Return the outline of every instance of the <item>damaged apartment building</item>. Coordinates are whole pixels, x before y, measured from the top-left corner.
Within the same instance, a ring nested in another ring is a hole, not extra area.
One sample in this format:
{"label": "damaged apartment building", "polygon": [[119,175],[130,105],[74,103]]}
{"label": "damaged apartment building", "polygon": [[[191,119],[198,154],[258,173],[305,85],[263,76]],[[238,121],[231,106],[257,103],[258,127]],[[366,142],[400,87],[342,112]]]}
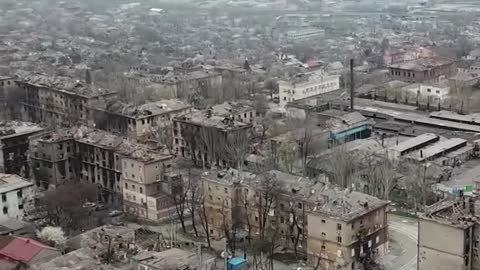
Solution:
{"label": "damaged apartment building", "polygon": [[140,84],[151,92],[156,98],[169,99],[176,98],[195,103],[195,99],[202,98],[209,100],[213,100],[216,102],[223,101],[222,75],[216,71],[203,68],[202,66],[193,66],[184,65],[181,67],[161,67],[146,65],[145,66],[135,67],[131,69],[127,76],[129,80]]}
{"label": "damaged apartment building", "polygon": [[480,201],[477,195],[469,196],[460,194],[454,198],[450,196],[428,207],[423,215],[419,218],[418,231],[418,270],[425,270],[436,269],[441,270],[459,269],[468,270],[480,270],[480,264],[479,254],[480,244]]}
{"label": "damaged apartment building", "polygon": [[182,186],[182,177],[172,170],[173,156],[144,149],[141,151],[136,151],[124,156],[121,158],[122,166],[122,172],[123,204],[125,212],[130,213],[142,219],[157,222],[163,221],[176,216],[176,210],[172,195],[175,192]]}
{"label": "damaged apartment building", "polygon": [[21,175],[27,178],[30,176],[30,168],[28,162],[29,138],[34,135],[42,132],[43,128],[33,123],[10,121],[5,122],[0,122],[0,173],[14,174]]}
{"label": "damaged apartment building", "polygon": [[237,159],[240,157],[239,152],[246,151],[253,125],[250,120],[250,115],[255,115],[255,112],[243,113],[239,116],[243,117],[246,113],[248,122],[242,122],[237,120],[237,115],[231,114],[227,117],[219,116],[214,114],[215,110],[212,108],[195,112],[182,116],[173,119],[174,147],[177,155],[187,158],[191,158],[196,165],[204,167],[218,166],[223,167],[231,166],[236,167],[238,162],[244,162]]}
{"label": "damaged apartment building", "polygon": [[23,92],[19,90],[18,86],[15,82],[16,78],[15,76],[0,76],[0,121],[16,119],[19,114],[20,114],[20,110],[18,104],[23,97]]}
{"label": "damaged apartment building", "polygon": [[130,104],[126,104],[118,101],[110,102],[101,106],[96,106],[93,115],[93,119],[95,127],[100,129],[127,137],[134,140],[143,141],[159,136],[158,132],[162,132],[162,129],[171,128],[173,118],[179,116],[192,112],[192,106],[179,100],[162,100],[137,106]]}
{"label": "damaged apartment building", "polygon": [[30,160],[33,170],[35,184],[44,188],[54,187],[72,181],[79,181],[96,184],[101,192],[101,200],[108,202],[118,202],[122,200],[122,193],[124,189],[122,183],[122,158],[148,159],[153,152],[162,157],[164,148],[152,149],[145,145],[131,142],[123,138],[104,131],[82,128],[63,129],[34,138],[30,144]]}
{"label": "damaged apartment building", "polygon": [[307,258],[308,264],[313,266],[320,265],[321,269],[362,269],[376,260],[381,261],[388,247],[386,210],[389,202],[358,192],[342,189],[329,184],[326,176],[318,177],[316,181],[306,178],[292,175],[278,171],[271,171],[257,175],[232,169],[212,171],[204,174],[201,181],[201,189],[206,206],[206,217],[209,222],[210,235],[214,238],[221,238],[233,228],[238,228],[237,237],[263,237],[274,232],[279,245],[302,254]]}
{"label": "damaged apartment building", "polygon": [[91,108],[94,102],[101,100],[108,100],[116,97],[116,93],[106,89],[102,89],[90,84],[69,77],[55,76],[50,76],[45,74],[31,73],[15,81],[24,93],[23,104],[23,119],[27,121],[36,122],[42,122],[50,125],[71,126],[75,123],[87,123],[91,115]]}

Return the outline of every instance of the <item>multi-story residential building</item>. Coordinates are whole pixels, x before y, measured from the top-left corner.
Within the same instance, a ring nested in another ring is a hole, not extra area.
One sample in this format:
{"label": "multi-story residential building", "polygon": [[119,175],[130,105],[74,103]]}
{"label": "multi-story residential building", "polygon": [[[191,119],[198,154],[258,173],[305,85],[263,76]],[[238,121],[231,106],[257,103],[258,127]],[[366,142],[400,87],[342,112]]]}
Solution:
{"label": "multi-story residential building", "polygon": [[3,219],[7,218],[22,219],[24,215],[24,209],[25,209],[32,205],[33,193],[33,186],[34,184],[28,181],[17,175],[4,174],[0,174],[0,195],[1,197],[0,206],[2,210],[0,213],[0,218]]}
{"label": "multi-story residential building", "polygon": [[86,123],[91,114],[91,107],[99,100],[112,99],[116,97],[116,93],[108,90],[99,88],[87,83],[67,77],[54,77],[43,74],[33,73],[15,81],[25,93],[23,101],[23,109],[24,119],[33,122],[42,122],[64,126],[71,126],[79,122]]}
{"label": "multi-story residential building", "polygon": [[178,100],[163,100],[157,102],[144,104],[139,106],[117,102],[106,105],[105,108],[95,110],[93,119],[95,123],[95,127],[104,130],[124,136],[136,140],[142,141],[149,138],[161,129],[166,128],[171,128],[173,118],[192,112],[192,106]]}
{"label": "multi-story residential building", "polygon": [[82,127],[70,130],[61,129],[56,132],[35,138],[31,144],[31,162],[34,169],[34,179],[36,184],[45,188],[54,187],[69,181],[82,181],[98,185],[102,201],[116,203],[121,201],[123,189],[121,182],[122,170],[122,158],[149,160],[150,155],[156,154],[162,156],[162,150],[154,151],[145,145],[132,142],[122,137],[114,135],[105,131],[89,129]]}
{"label": "multi-story residential building", "polygon": [[340,75],[329,75],[323,72],[310,72],[312,73],[301,74],[294,78],[288,81],[279,81],[279,96],[280,104],[284,106],[289,102],[333,91],[340,89]]}
{"label": "multi-story residential building", "polygon": [[28,178],[30,174],[30,167],[28,163],[29,138],[43,131],[43,129],[38,125],[32,123],[11,121],[9,122],[4,122],[0,123],[0,173],[4,173],[21,175]]}
{"label": "multi-story residential building", "polygon": [[212,114],[216,116],[227,117],[233,117],[235,121],[246,123],[250,123],[255,125],[256,121],[256,111],[254,107],[245,101],[239,101],[237,102],[223,102],[225,103],[215,105],[211,107]]}
{"label": "multi-story residential building", "polygon": [[169,178],[172,165],[172,156],[156,152],[150,151],[147,149],[138,150],[128,156],[122,158],[122,180],[123,192],[124,210],[140,218],[152,221],[157,222],[176,216],[176,209],[172,195],[175,191],[175,187],[181,187],[182,178],[179,176]]}
{"label": "multi-story residential building", "polygon": [[199,111],[179,117],[173,119],[174,147],[177,154],[183,157],[191,158],[198,166],[209,167],[214,165],[223,167],[230,166],[236,167],[238,162],[244,162],[239,160],[239,151],[243,151],[248,145],[248,141],[253,124],[238,121],[233,119],[233,115],[230,117],[222,117],[214,115],[212,108],[204,111]]}
{"label": "multi-story residential building", "polygon": [[33,136],[30,140],[30,152],[29,159],[35,186],[45,188],[43,189],[53,188],[64,183],[77,180],[78,174],[75,165],[76,158],[75,153],[75,142],[73,138],[74,132],[66,129],[61,129],[56,132],[52,132],[45,134],[41,134],[37,136]]}
{"label": "multi-story residential building", "polygon": [[120,182],[121,178],[122,169],[120,160],[122,156],[126,156],[135,151],[136,145],[127,141],[124,137],[117,136],[107,132],[98,130],[88,131],[74,137],[76,150],[75,154],[77,158],[77,166],[80,166],[79,171],[79,176],[81,181],[93,183],[98,185],[102,192],[103,200],[116,202],[121,200],[122,187]]}
{"label": "multi-story residential building", "polygon": [[205,219],[209,221],[210,236],[217,238],[224,237],[231,229],[244,230],[249,237],[265,237],[269,235],[277,238],[284,247],[295,250],[306,256],[309,264],[315,266],[320,262],[321,269],[361,269],[374,260],[380,261],[387,250],[387,221],[386,212],[387,202],[359,192],[344,190],[331,186],[325,177],[318,177],[316,181],[276,171],[272,171],[259,175],[255,175],[230,169],[203,173],[201,186],[206,212]]}
{"label": "multi-story residential building", "polygon": [[400,80],[413,83],[434,82],[439,82],[440,80],[448,78],[456,74],[456,70],[455,61],[447,58],[435,57],[431,57],[429,58],[423,58],[412,60],[390,65],[389,67],[390,71],[390,75],[393,79]]}
{"label": "multi-story residential building", "polygon": [[419,218],[418,243],[418,270],[434,269],[443,270],[451,269],[468,270],[476,270],[480,269],[479,251],[480,231],[480,223],[477,221],[480,216],[478,198],[461,196],[456,198],[448,198],[428,207],[424,214]]}
{"label": "multi-story residential building", "polygon": [[20,90],[15,82],[16,76],[0,76],[0,121],[5,120],[11,120],[15,118],[20,112],[18,104],[23,97],[24,93]]}
{"label": "multi-story residential building", "polygon": [[137,69],[131,70],[127,76],[129,80],[136,82],[140,84],[151,91],[154,98],[165,99],[171,99],[176,98],[187,101],[191,101],[198,97],[215,100],[217,102],[223,101],[222,75],[220,73],[199,67],[174,70],[172,69],[160,72],[152,69]]}

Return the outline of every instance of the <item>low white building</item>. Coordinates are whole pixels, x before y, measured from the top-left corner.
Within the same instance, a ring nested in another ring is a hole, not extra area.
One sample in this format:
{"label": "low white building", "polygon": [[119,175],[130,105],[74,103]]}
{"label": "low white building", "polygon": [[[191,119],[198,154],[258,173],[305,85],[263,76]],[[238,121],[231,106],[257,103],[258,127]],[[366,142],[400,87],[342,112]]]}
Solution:
{"label": "low white building", "polygon": [[30,182],[17,175],[5,174],[0,174],[0,219],[11,218],[17,219],[21,219],[24,215],[24,209],[29,206],[32,202],[33,194],[33,183]]}
{"label": "low white building", "polygon": [[337,90],[340,88],[340,76],[336,75],[329,75],[325,73],[321,72],[322,73],[315,73],[303,74],[289,81],[279,81],[279,95],[280,105],[284,106],[289,102]]}
{"label": "low white building", "polygon": [[409,92],[410,98],[408,99],[412,100],[418,96],[419,99],[422,100],[430,98],[430,102],[441,100],[448,98],[450,91],[450,87],[446,85],[440,84],[412,84],[402,88],[402,91]]}
{"label": "low white building", "polygon": [[325,36],[325,30],[323,29],[309,28],[305,29],[301,29],[288,31],[285,34],[284,39],[287,41],[301,41],[313,39],[320,38]]}

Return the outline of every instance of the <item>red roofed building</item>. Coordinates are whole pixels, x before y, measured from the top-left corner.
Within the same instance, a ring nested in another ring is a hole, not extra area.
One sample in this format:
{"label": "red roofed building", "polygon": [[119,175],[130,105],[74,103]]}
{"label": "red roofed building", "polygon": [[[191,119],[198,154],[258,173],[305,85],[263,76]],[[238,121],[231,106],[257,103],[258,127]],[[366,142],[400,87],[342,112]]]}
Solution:
{"label": "red roofed building", "polygon": [[45,245],[32,239],[8,236],[0,236],[0,270],[18,270],[27,269],[32,265],[44,263],[52,259],[61,255],[60,251],[54,248]]}

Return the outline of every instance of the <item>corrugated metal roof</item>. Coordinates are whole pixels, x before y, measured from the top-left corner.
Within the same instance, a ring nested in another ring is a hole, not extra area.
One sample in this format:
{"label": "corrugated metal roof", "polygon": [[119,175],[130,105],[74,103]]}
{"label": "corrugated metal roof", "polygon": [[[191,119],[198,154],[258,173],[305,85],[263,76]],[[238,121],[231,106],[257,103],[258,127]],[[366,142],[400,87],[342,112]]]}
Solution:
{"label": "corrugated metal roof", "polygon": [[44,245],[39,242],[30,239],[18,237],[9,242],[7,245],[0,250],[0,254],[4,256],[12,259],[18,261],[24,262],[26,263],[30,261],[39,253],[44,249],[52,249],[49,247]]}

